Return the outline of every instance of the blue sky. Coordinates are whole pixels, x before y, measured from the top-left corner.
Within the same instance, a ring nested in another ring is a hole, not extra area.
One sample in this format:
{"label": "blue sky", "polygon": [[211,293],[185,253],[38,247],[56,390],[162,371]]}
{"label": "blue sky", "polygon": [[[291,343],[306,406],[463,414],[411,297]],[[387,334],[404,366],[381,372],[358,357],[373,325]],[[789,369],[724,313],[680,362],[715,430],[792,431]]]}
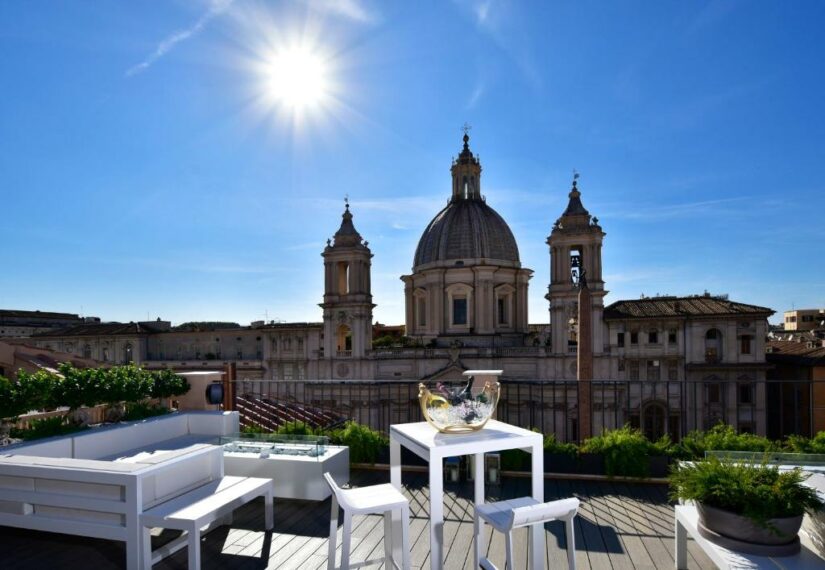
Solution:
{"label": "blue sky", "polygon": [[[384,2],[361,0],[222,2],[3,2],[0,6],[0,205],[0,307],[81,312],[108,320],[232,320],[245,324],[255,319],[320,320],[323,243],[339,226],[344,196],[350,195],[356,226],[372,247],[375,319],[390,323],[403,322],[403,288],[398,276],[409,272],[419,234],[450,195],[449,160],[460,150],[461,124],[471,122],[471,145],[483,161],[482,192],[511,225],[525,266],[532,268],[530,322],[547,322],[548,232],[565,206],[573,168],[579,170],[584,203],[606,231],[603,262],[610,301],[647,294],[727,293],[737,300],[782,309],[825,305],[825,85],[822,2]],[[295,110],[267,94],[266,69],[274,54],[295,49],[309,51],[324,64],[324,98],[316,105]]]}

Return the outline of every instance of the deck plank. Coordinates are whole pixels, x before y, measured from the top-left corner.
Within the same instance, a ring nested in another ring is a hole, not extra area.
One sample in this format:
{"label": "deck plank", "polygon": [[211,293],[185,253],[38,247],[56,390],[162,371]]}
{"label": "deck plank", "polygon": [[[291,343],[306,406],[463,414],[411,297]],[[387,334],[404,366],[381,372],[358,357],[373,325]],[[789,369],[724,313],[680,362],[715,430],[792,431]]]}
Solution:
{"label": "deck plank", "polygon": [[[622,483],[558,480],[546,480],[545,495],[547,500],[576,496],[582,500],[581,514],[578,518],[576,556],[579,569],[623,570],[673,567],[673,506],[668,502],[664,486]],[[268,555],[267,568],[287,570],[322,570],[327,564],[330,502],[275,501],[275,530],[270,534],[263,531],[263,501],[259,499],[237,510],[231,528],[221,527],[206,535],[202,544],[204,568],[225,568],[229,570],[262,569],[262,555]],[[2,527],[0,531],[0,569],[31,570],[47,567],[58,570],[92,566],[97,570],[114,570],[122,567],[126,558],[123,543]],[[447,485],[445,497],[445,567],[451,570],[472,569],[473,525],[473,490],[471,484]],[[416,569],[429,569],[429,493],[426,474],[404,472],[403,481],[411,506],[410,534],[412,566]],[[354,518],[352,561],[383,557],[383,522],[379,515]],[[566,566],[566,542],[562,523],[545,524],[546,559],[550,568]],[[529,495],[529,478],[505,479],[499,487],[488,487],[486,501]],[[486,526],[481,542],[483,551],[499,566],[504,562],[503,538]],[[387,472],[357,471],[353,473],[353,484],[360,486],[384,482],[389,478]],[[710,561],[692,540],[688,542],[689,568],[710,568]],[[526,569],[527,531],[523,529],[515,534],[517,568]],[[186,552],[181,551],[155,566],[155,570],[175,570],[186,567]],[[155,538],[156,546],[177,534],[168,531]],[[340,555],[342,529],[338,527],[338,551]]]}

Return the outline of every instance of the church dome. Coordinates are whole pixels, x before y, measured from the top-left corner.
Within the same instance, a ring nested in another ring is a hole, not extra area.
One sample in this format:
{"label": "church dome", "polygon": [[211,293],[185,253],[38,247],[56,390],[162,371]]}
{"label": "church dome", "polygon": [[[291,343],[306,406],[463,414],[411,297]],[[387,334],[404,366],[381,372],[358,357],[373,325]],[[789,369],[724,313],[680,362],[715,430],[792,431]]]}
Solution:
{"label": "church dome", "polygon": [[502,217],[481,199],[452,199],[448,205],[437,214],[427,227],[419,241],[414,258],[414,266],[418,267],[429,263],[468,259],[485,259],[510,262],[515,265],[519,266],[519,254],[516,241],[509,227]]}

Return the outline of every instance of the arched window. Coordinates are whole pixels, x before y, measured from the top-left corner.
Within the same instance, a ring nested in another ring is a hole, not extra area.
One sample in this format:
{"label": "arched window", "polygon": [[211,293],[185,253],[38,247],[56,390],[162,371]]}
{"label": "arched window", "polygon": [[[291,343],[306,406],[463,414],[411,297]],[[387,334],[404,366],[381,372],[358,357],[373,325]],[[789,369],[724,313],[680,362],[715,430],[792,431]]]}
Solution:
{"label": "arched window", "polygon": [[414,323],[415,329],[422,331],[426,328],[428,319],[427,318],[427,305],[426,290],[420,288],[415,290],[413,295],[414,311]]}
{"label": "arched window", "polygon": [[496,322],[499,327],[512,327],[514,322],[513,318],[514,314],[514,298],[515,288],[508,284],[503,284],[495,287],[496,302],[495,311],[495,315]]}
{"label": "arched window", "polygon": [[662,402],[650,402],[643,407],[642,412],[642,431],[649,440],[654,441],[665,435],[666,431],[667,408]]}
{"label": "arched window", "polygon": [[449,321],[450,327],[456,329],[469,329],[472,325],[472,287],[462,284],[453,284],[446,289],[448,299]]}
{"label": "arched window", "polygon": [[715,328],[710,328],[705,335],[705,360],[710,363],[722,361],[722,335],[721,331]]}
{"label": "arched window", "polygon": [[342,261],[337,263],[338,285],[338,294],[342,295],[349,294],[351,286],[350,279],[350,266],[348,262]]}
{"label": "arched window", "polygon": [[338,326],[336,344],[337,342],[337,351],[352,351],[352,335],[350,327],[344,324]]}

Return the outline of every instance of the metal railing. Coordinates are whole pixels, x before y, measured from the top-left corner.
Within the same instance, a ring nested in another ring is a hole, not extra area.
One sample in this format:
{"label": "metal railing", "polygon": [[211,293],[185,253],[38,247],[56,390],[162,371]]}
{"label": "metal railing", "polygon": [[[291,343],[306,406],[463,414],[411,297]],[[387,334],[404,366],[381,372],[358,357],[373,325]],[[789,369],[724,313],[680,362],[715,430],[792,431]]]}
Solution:
{"label": "metal railing", "polygon": [[[721,421],[738,429],[778,439],[794,434],[809,436],[825,427],[825,381],[774,380],[764,381],[629,381],[595,380],[590,382],[590,413],[591,433],[598,434],[604,429],[615,429],[627,424],[639,428],[653,440],[667,434],[676,441],[693,429],[707,430]],[[238,380],[236,394],[282,403],[298,404],[324,412],[333,412],[386,433],[391,424],[422,421],[418,398],[418,381],[312,381]],[[577,441],[580,437],[579,421],[582,417],[578,404],[582,384],[576,381],[501,381],[501,395],[496,414],[497,419],[526,428],[535,428],[546,434],[553,433],[562,441]]]}

